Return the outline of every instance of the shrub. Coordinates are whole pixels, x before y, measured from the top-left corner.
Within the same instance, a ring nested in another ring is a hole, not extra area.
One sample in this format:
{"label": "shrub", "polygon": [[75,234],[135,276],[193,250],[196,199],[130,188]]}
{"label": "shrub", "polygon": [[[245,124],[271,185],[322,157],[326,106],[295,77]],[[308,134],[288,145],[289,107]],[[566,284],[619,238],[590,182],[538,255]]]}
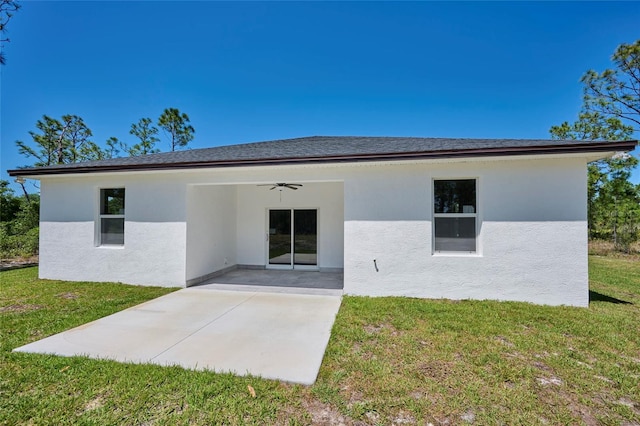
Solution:
{"label": "shrub", "polygon": [[24,233],[16,235],[9,235],[7,231],[7,226],[3,223],[0,227],[0,257],[4,258],[25,257],[30,257],[38,254],[39,242],[39,229],[38,227],[30,229]]}

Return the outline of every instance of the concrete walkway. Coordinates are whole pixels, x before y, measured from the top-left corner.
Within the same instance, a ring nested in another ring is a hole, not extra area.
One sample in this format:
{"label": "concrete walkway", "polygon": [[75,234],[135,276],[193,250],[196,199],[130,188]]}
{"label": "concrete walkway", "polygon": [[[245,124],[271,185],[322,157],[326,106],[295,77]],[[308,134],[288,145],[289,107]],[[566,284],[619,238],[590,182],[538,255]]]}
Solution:
{"label": "concrete walkway", "polygon": [[252,291],[246,287],[239,291],[220,290],[209,286],[200,286],[181,290],[13,350],[20,352],[45,353],[65,356],[84,355],[92,358],[109,359],[125,362],[180,366],[191,369],[207,369],[219,372],[233,372],[240,375],[250,374],[267,378],[311,385],[315,382],[341,301],[341,295],[321,295],[293,293],[280,288],[275,291]]}

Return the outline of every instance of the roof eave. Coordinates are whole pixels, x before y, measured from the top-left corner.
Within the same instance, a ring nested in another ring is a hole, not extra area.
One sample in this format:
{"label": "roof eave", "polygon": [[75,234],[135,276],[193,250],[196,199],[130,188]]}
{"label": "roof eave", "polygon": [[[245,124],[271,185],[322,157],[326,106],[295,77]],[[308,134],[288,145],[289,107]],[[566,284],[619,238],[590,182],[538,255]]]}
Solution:
{"label": "roof eave", "polygon": [[365,154],[330,156],[275,158],[213,161],[198,161],[167,163],[93,166],[31,168],[8,170],[8,174],[13,177],[39,176],[69,174],[80,174],[102,172],[161,170],[169,170],[195,168],[213,168],[268,165],[284,165],[314,163],[340,163],[347,162],[380,161],[415,160],[419,159],[511,156],[580,153],[615,152],[626,152],[634,150],[639,142],[634,140],[627,141],[594,143],[589,145],[581,144],[569,144],[523,147],[491,148],[456,150],[448,150],[396,153],[387,153]]}

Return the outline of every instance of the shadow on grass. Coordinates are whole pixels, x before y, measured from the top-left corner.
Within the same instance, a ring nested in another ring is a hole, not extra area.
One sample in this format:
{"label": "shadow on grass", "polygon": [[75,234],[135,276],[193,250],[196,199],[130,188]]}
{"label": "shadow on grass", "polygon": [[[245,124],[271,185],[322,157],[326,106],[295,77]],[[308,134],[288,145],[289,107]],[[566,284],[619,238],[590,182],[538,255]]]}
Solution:
{"label": "shadow on grass", "polygon": [[593,302],[596,301],[601,302],[605,302],[617,304],[633,304],[633,303],[612,297],[593,291],[589,290],[589,302]]}

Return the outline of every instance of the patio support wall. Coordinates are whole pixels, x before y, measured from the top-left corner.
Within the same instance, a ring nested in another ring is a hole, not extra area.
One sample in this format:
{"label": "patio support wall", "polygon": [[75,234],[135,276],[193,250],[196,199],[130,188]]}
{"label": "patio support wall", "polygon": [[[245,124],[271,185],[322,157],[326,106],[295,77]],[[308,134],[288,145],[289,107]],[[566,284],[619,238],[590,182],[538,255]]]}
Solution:
{"label": "patio support wall", "polygon": [[236,209],[237,189],[236,185],[204,185],[198,186],[190,185],[187,189],[187,235],[186,258],[186,281],[192,280],[232,266],[236,264],[236,220],[237,214]]}

